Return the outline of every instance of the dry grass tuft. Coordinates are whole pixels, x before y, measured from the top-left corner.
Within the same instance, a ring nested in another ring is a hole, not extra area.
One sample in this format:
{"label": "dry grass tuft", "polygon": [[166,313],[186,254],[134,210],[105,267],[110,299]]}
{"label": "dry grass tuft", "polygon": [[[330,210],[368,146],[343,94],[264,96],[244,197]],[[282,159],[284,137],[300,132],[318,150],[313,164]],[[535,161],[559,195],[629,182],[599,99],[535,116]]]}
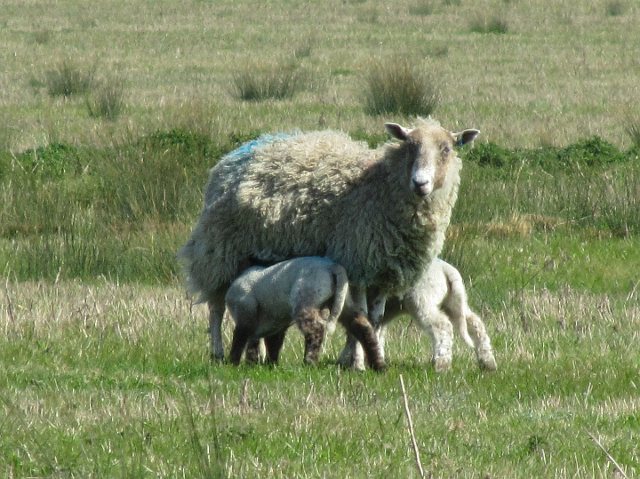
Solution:
{"label": "dry grass tuft", "polygon": [[119,78],[109,78],[97,84],[91,93],[87,97],[87,106],[90,116],[97,118],[104,118],[108,120],[114,120],[118,118],[122,112],[125,106],[124,93],[124,81]]}
{"label": "dry grass tuft", "polygon": [[415,63],[409,59],[405,58],[373,63],[370,67],[366,79],[364,94],[364,107],[366,112],[371,115],[388,114],[419,115],[427,116],[433,113],[438,105],[440,98],[440,94],[434,80]]}
{"label": "dry grass tuft", "polygon": [[291,98],[303,88],[303,76],[297,64],[289,62],[280,64],[268,65],[262,65],[254,64],[243,70],[234,74],[233,79],[234,93],[237,98],[246,101],[262,101],[271,99],[280,100]]}
{"label": "dry grass tuft", "polygon": [[53,97],[58,96],[71,97],[69,96],[87,93],[93,85],[94,77],[94,73],[93,69],[89,69],[85,70],[68,60],[63,60],[55,69],[47,71],[45,75],[45,84],[49,95]]}

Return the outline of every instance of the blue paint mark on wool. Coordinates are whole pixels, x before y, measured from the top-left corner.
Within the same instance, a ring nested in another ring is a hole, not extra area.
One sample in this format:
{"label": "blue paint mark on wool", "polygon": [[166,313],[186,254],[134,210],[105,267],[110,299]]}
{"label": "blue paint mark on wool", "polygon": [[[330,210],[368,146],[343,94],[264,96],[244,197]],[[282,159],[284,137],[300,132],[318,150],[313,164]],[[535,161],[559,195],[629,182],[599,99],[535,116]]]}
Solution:
{"label": "blue paint mark on wool", "polygon": [[264,134],[255,139],[245,143],[236,149],[226,154],[223,158],[225,160],[232,160],[230,161],[245,159],[252,157],[256,149],[280,140],[284,140],[290,137],[294,136],[294,134],[288,133],[279,133],[277,134]]}

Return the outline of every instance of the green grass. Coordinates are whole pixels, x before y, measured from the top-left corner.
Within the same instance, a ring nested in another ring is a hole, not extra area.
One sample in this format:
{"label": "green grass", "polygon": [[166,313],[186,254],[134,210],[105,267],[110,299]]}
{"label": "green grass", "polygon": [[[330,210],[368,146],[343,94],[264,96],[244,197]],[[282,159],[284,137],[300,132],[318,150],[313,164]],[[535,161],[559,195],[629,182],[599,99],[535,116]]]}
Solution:
{"label": "green grass", "polygon": [[[437,376],[429,366],[427,338],[402,320],[392,326],[388,353],[391,366],[386,374],[341,372],[333,363],[343,339],[340,332],[332,340],[319,367],[303,367],[301,336],[293,331],[285,347],[281,365],[275,368],[208,364],[202,307],[192,308],[179,288],[117,285],[103,282],[93,285],[65,282],[56,284],[24,283],[4,289],[12,307],[12,320],[3,320],[0,408],[7,414],[1,424],[0,447],[4,475],[15,477],[39,476],[100,477],[150,476],[245,477],[268,474],[278,477],[387,477],[391,471],[407,477],[416,477],[402,405],[398,375],[404,378],[423,466],[437,477],[557,477],[572,476],[607,477],[613,469],[588,434],[596,436],[630,475],[637,470],[639,452],[634,437],[637,426],[637,367],[634,350],[640,313],[638,306],[613,299],[604,305],[598,296],[572,289],[559,293],[529,291],[516,307],[483,311],[496,347],[500,370],[494,374],[479,373],[469,352],[457,344],[453,371]],[[578,317],[578,313],[590,313],[595,317]]]}
{"label": "green grass", "polygon": [[[392,472],[417,478],[402,407],[399,376],[405,380],[423,466],[435,477],[609,477],[613,467],[591,436],[598,440],[631,477],[640,467],[640,454],[635,441],[637,397],[638,279],[633,264],[639,264],[638,171],[629,152],[614,151],[617,163],[602,160],[613,152],[594,141],[543,150],[484,149],[466,151],[460,195],[443,256],[463,272],[472,306],[484,318],[495,347],[499,370],[494,375],[479,372],[471,352],[457,342],[452,371],[438,376],[430,364],[429,340],[414,325],[399,319],[391,328],[387,351],[390,367],[386,374],[343,372],[334,364],[344,340],[341,331],[331,340],[318,368],[303,367],[301,335],[291,332],[279,367],[236,367],[209,364],[205,307],[190,304],[182,288],[174,256],[198,213],[206,170],[223,153],[254,134],[238,134],[216,140],[193,131],[174,128],[104,149],[59,144],[3,158],[0,258],[5,279],[0,306],[0,412],[0,473],[9,476],[136,477],[255,477],[258,473],[281,477],[387,477]],[[360,132],[355,135],[376,145],[383,138]],[[225,324],[226,345],[230,344],[231,325]]]}

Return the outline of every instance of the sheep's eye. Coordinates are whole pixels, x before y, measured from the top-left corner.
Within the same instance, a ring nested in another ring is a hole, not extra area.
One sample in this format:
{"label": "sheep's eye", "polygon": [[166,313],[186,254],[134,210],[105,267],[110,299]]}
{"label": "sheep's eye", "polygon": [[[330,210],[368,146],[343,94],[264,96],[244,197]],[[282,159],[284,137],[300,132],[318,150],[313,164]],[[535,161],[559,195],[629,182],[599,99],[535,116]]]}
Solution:
{"label": "sheep's eye", "polygon": [[443,155],[448,155],[450,153],[451,149],[449,145],[446,144],[442,146],[442,151]]}

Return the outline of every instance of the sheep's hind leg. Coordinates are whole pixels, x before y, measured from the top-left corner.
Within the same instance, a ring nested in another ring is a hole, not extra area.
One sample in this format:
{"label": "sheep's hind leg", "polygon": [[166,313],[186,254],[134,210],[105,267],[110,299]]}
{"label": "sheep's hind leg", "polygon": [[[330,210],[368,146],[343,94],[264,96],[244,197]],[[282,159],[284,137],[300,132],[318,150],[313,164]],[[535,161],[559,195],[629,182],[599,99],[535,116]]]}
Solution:
{"label": "sheep's hind leg", "polygon": [[222,323],[225,310],[225,305],[224,294],[216,294],[213,298],[208,301],[209,315],[209,327],[211,359],[214,360],[220,361],[224,359],[224,348],[222,334]]}

